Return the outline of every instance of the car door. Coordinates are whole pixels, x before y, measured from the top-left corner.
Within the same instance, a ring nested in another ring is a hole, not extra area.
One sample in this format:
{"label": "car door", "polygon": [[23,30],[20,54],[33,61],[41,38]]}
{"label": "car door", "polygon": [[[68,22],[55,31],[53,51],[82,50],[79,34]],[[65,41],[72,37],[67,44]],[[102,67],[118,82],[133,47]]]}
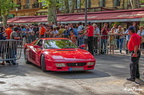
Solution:
{"label": "car door", "polygon": [[38,59],[39,61],[39,57],[41,53],[42,48],[42,44],[43,40],[39,39],[41,40],[38,40],[35,44],[34,42],[33,46],[30,47],[29,56],[31,62],[37,65],[39,65],[38,62],[39,64]]}

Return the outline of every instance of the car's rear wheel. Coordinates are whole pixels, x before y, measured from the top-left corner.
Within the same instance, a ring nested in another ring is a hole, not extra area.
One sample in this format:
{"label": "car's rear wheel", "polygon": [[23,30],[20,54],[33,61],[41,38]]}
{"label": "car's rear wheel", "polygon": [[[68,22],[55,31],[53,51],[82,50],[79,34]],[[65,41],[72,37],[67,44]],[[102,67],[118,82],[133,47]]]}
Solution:
{"label": "car's rear wheel", "polygon": [[24,50],[24,54],[25,62],[26,64],[30,64],[30,61],[28,61],[28,57],[26,53],[26,50]]}
{"label": "car's rear wheel", "polygon": [[45,59],[44,55],[41,55],[41,68],[43,72],[46,72],[46,68]]}

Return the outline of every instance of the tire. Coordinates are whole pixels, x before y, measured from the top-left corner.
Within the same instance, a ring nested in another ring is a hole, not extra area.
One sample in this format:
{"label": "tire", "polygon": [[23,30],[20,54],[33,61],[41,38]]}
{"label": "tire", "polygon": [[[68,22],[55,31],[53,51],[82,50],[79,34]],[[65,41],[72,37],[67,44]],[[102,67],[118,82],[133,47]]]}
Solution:
{"label": "tire", "polygon": [[26,54],[26,51],[24,49],[24,56],[25,62],[26,64],[30,64],[32,62],[29,62]]}
{"label": "tire", "polygon": [[46,67],[44,55],[41,55],[41,68],[43,72],[46,72]]}

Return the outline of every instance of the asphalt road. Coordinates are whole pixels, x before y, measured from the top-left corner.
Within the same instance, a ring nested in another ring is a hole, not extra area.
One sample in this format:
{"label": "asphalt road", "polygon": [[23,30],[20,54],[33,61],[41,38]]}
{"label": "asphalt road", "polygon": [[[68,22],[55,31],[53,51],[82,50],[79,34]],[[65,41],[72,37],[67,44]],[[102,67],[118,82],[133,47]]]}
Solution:
{"label": "asphalt road", "polygon": [[[94,57],[97,59],[97,63],[94,70],[83,72],[42,72],[40,68],[34,65],[30,64],[25,64],[24,60],[23,55],[22,55],[21,59],[17,61],[19,64],[19,66],[8,66],[8,65],[0,67],[0,95],[144,95],[144,89],[143,85],[140,85],[130,82],[127,81],[126,78],[129,77],[129,62],[130,57],[126,55],[121,55],[115,54],[117,55],[98,55]],[[144,74],[143,76],[144,68],[144,57],[142,56],[140,60],[140,67],[141,79],[144,79]]]}

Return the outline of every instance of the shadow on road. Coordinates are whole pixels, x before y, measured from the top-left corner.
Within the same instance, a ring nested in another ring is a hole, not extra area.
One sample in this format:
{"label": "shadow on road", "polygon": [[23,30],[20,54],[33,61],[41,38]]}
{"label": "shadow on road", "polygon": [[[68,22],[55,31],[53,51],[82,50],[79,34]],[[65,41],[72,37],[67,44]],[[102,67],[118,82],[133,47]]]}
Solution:
{"label": "shadow on road", "polygon": [[111,76],[107,73],[96,70],[91,70],[93,71],[82,71],[68,72],[46,72],[46,74],[50,74],[61,78],[68,79],[81,79],[94,78],[108,77],[109,77]]}
{"label": "shadow on road", "polygon": [[[32,84],[26,85],[28,84],[22,86],[24,87],[21,87],[21,85],[14,85],[12,89],[11,87],[8,91],[4,92],[0,92],[2,93],[0,95],[21,95],[19,94],[28,95],[78,95],[79,93],[79,91],[75,90],[70,87],[61,86],[58,84],[47,83],[43,82],[43,83],[36,86],[30,85]],[[83,94],[85,93],[83,92],[82,92]]]}
{"label": "shadow on road", "polygon": [[20,66],[4,66],[0,67],[0,78],[12,78],[18,76],[26,76],[26,74],[30,72],[29,71],[30,68],[23,65],[18,65]]}

